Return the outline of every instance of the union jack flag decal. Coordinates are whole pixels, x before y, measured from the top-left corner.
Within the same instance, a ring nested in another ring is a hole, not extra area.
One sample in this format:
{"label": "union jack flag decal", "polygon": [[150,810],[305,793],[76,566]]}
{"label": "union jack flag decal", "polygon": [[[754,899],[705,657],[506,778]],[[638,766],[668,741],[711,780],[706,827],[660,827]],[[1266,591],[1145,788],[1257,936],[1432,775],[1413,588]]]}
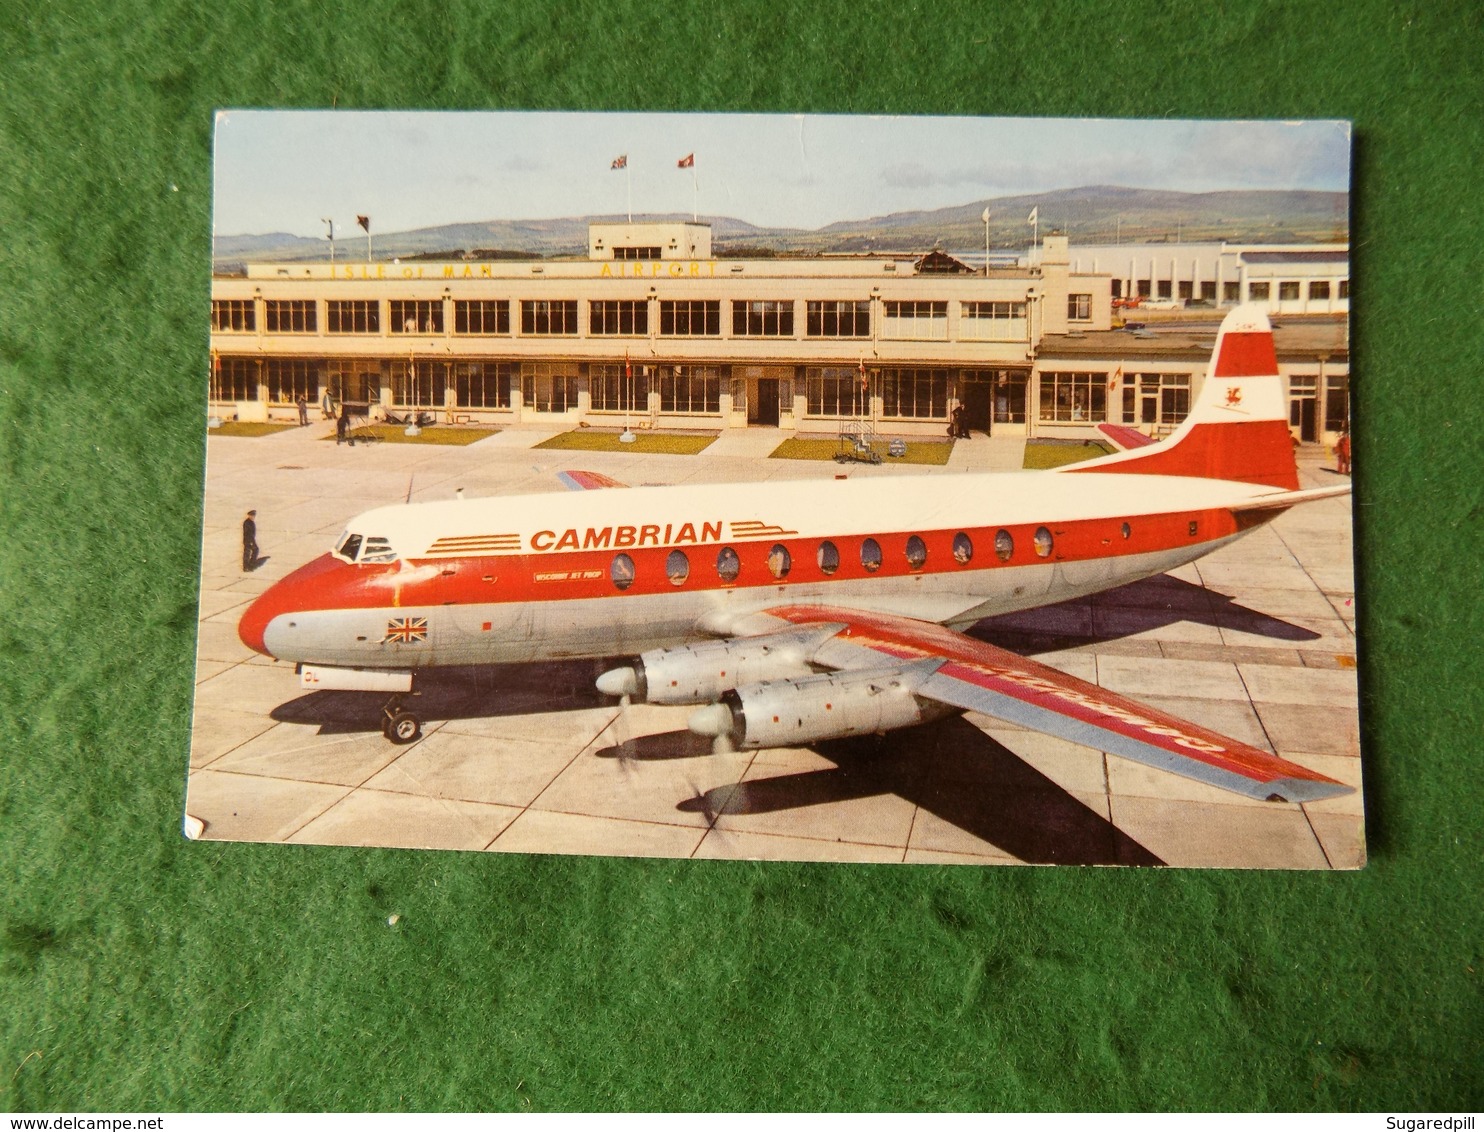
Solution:
{"label": "union jack flag decal", "polygon": [[427,636],[427,619],[420,617],[405,617],[390,620],[382,643],[412,643],[425,641]]}

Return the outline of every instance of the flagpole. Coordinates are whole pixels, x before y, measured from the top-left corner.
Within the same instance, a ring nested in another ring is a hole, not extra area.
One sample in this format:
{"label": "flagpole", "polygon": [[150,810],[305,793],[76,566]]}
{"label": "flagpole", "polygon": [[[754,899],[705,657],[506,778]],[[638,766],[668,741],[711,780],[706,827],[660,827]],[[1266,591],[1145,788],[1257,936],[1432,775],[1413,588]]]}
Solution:
{"label": "flagpole", "polygon": [[625,165],[627,196],[627,212],[628,222],[632,225],[632,190],[631,173],[626,160]]}
{"label": "flagpole", "polygon": [[989,208],[985,207],[982,217],[985,225],[985,243],[986,255],[984,272],[987,279],[989,274],[990,234],[990,227],[989,229],[991,214]]}
{"label": "flagpole", "polygon": [[698,222],[698,175],[694,159],[691,166],[693,175],[693,222]]}

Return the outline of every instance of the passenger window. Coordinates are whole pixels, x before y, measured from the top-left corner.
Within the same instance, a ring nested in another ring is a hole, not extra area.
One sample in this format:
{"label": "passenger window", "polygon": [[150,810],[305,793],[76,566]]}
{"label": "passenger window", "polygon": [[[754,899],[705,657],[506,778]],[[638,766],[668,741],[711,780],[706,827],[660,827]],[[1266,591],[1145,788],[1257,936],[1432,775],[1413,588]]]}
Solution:
{"label": "passenger window", "polygon": [[1037,529],[1033,537],[1033,542],[1036,553],[1039,557],[1045,558],[1051,554],[1053,547],[1053,537],[1048,528],[1042,526]]}
{"label": "passenger window", "polygon": [[667,578],[673,586],[682,586],[688,578],[689,570],[689,563],[686,554],[678,549],[670,552],[666,561],[666,570]]}
{"label": "passenger window", "polygon": [[611,578],[616,588],[621,591],[628,589],[633,583],[635,579],[635,563],[627,554],[617,554],[613,560],[610,571]]}
{"label": "passenger window", "polygon": [[955,561],[961,565],[969,563],[973,556],[973,546],[972,541],[966,533],[960,532],[953,538],[952,551]]}
{"label": "passenger window", "polygon": [[879,543],[870,537],[862,542],[860,553],[861,564],[866,571],[873,573],[880,569],[882,562],[882,553]]}
{"label": "passenger window", "polygon": [[786,547],[781,544],[775,544],[769,552],[767,563],[770,573],[777,579],[785,579],[791,568],[791,557]]}
{"label": "passenger window", "polygon": [[835,545],[829,541],[825,541],[820,544],[817,553],[817,566],[824,575],[832,575],[837,571],[840,562],[839,553]]}
{"label": "passenger window", "polygon": [[1198,533],[1198,522],[1194,520],[1189,522],[1188,529],[1189,535],[1194,538]]}
{"label": "passenger window", "polygon": [[740,559],[737,553],[730,547],[724,547],[718,554],[716,567],[719,578],[723,581],[728,583],[735,582],[740,572]]}
{"label": "passenger window", "polygon": [[909,568],[915,571],[923,568],[927,559],[927,549],[923,539],[915,535],[908,539],[905,552]]}
{"label": "passenger window", "polygon": [[995,537],[995,552],[998,559],[1003,562],[1010,560],[1014,551],[1014,539],[1007,530],[999,529]]}
{"label": "passenger window", "polygon": [[1131,533],[1131,527],[1128,522],[1124,522],[1121,527],[1121,534],[1124,540],[1130,539]]}

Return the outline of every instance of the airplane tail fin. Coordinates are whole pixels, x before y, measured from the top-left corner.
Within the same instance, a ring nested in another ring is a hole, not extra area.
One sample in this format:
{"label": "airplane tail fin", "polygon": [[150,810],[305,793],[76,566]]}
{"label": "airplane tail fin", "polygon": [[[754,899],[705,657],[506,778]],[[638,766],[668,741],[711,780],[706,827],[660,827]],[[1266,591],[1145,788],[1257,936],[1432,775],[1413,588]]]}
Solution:
{"label": "airplane tail fin", "polygon": [[1162,443],[1064,467],[1067,473],[1089,472],[1164,475],[1223,479],[1294,490],[1298,488],[1297,470],[1270,322],[1261,307],[1249,304],[1233,309],[1223,321],[1215,343],[1210,369],[1195,405],[1183,424]]}

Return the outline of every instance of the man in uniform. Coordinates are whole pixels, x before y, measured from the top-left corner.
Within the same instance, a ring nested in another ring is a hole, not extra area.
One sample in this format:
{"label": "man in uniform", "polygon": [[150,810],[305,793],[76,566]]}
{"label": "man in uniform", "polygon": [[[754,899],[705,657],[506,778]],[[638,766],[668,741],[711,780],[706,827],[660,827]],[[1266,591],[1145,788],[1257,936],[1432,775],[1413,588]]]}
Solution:
{"label": "man in uniform", "polygon": [[243,572],[249,572],[256,567],[259,549],[256,540],[255,510],[249,510],[242,524],[243,560]]}

